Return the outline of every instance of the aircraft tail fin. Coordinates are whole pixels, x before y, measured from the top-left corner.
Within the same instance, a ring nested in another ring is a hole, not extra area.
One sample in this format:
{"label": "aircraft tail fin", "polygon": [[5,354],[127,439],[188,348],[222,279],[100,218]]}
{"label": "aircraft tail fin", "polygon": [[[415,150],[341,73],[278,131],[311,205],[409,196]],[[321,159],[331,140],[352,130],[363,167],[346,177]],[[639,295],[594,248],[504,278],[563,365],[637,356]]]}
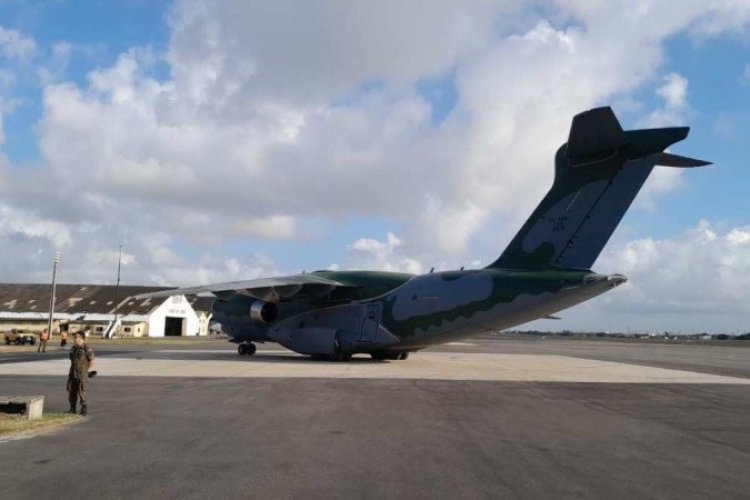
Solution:
{"label": "aircraft tail fin", "polygon": [[660,165],[675,167],[699,167],[710,163],[663,152],[667,147],[687,137],[690,128],[681,127],[624,131],[610,107],[602,107],[583,112],[573,118],[568,141],[557,152],[555,160],[555,177],[553,186],[499,258],[488,267],[493,268],[528,269],[560,268],[573,269],[590,269],[654,167]]}

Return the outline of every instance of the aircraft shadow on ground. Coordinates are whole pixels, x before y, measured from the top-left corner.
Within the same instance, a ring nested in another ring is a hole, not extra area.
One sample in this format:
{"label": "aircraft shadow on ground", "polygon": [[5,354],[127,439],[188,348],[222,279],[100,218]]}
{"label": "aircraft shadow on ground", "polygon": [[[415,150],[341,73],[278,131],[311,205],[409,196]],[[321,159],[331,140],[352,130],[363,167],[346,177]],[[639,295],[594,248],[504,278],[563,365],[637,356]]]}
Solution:
{"label": "aircraft shadow on ground", "polygon": [[372,360],[369,355],[356,355],[349,361],[345,362],[337,361],[312,359],[311,357],[282,352],[274,353],[260,353],[250,356],[242,356],[233,351],[219,352],[193,352],[187,351],[157,352],[127,353],[111,352],[101,353],[98,357],[109,359],[124,359],[133,361],[144,360],[204,361],[238,361],[252,363],[275,363],[312,364],[339,364],[385,363],[396,362],[391,360]]}

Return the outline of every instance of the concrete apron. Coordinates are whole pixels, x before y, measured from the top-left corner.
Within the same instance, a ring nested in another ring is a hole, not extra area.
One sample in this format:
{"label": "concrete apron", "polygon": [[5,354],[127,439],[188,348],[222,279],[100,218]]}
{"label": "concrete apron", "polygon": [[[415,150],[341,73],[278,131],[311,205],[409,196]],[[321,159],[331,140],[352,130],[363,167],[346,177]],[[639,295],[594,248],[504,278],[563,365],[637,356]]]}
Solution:
{"label": "concrete apron", "polygon": [[[414,354],[406,361],[373,361],[366,357],[356,357],[350,362],[329,362],[313,361],[304,356],[278,351],[260,351],[253,357],[239,357],[235,352],[226,350],[181,351],[160,350],[130,354],[110,354],[97,358],[96,365],[100,377],[128,377],[283,378],[392,379],[468,380],[544,382],[678,384],[738,384],[750,385],[750,379],[605,361],[594,360],[556,355],[424,352]],[[32,376],[37,375],[67,377],[69,361],[62,359],[47,359],[34,361],[0,364],[0,375]]]}

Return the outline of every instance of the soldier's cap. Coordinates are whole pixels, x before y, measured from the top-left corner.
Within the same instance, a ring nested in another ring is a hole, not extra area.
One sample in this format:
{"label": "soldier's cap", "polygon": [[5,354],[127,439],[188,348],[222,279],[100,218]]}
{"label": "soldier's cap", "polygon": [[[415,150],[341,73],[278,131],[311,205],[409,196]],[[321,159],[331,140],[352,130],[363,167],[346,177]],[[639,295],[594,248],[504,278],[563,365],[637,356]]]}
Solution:
{"label": "soldier's cap", "polygon": [[81,331],[78,331],[74,333],[74,336],[79,336],[84,339],[85,339],[85,332]]}

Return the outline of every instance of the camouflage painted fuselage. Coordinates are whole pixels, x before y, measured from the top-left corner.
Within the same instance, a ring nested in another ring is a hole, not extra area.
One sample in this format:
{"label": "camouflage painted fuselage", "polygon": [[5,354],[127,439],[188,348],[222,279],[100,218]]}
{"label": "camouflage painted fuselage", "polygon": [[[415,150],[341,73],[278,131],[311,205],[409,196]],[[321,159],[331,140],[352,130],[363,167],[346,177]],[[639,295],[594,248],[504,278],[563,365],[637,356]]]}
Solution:
{"label": "camouflage painted fuselage", "polygon": [[400,347],[417,348],[463,338],[485,331],[504,330],[557,312],[594,297],[624,282],[625,278],[619,275],[609,277],[586,271],[519,271],[496,269],[482,269],[467,271],[451,271],[417,276],[396,290],[374,300],[382,304],[382,325],[400,339]]}
{"label": "camouflage painted fuselage", "polygon": [[371,352],[374,357],[418,349],[488,331],[498,331],[539,319],[588,300],[626,281],[624,275],[605,276],[589,271],[655,166],[698,167],[708,163],[664,152],[668,147],[688,136],[688,127],[624,131],[610,108],[604,106],[574,116],[567,141],[555,154],[554,184],[500,256],[484,269],[452,271],[415,275],[398,273],[355,271],[340,272],[324,271],[183,289],[183,293],[209,291],[218,297],[213,309],[214,317],[238,342],[273,341],[299,353],[345,358],[352,353]]}
{"label": "camouflage painted fuselage", "polygon": [[605,276],[588,271],[570,270],[521,271],[497,269],[480,269],[415,275],[379,272],[342,272],[320,271],[313,274],[351,285],[325,297],[304,302],[298,299],[281,310],[280,320],[272,325],[247,327],[247,305],[237,304],[237,318],[242,325],[234,336],[238,340],[273,341],[305,354],[324,354],[336,351],[348,353],[386,351],[413,351],[427,346],[467,337],[485,331],[507,329],[559,311],[594,297],[626,281],[621,275]]}

